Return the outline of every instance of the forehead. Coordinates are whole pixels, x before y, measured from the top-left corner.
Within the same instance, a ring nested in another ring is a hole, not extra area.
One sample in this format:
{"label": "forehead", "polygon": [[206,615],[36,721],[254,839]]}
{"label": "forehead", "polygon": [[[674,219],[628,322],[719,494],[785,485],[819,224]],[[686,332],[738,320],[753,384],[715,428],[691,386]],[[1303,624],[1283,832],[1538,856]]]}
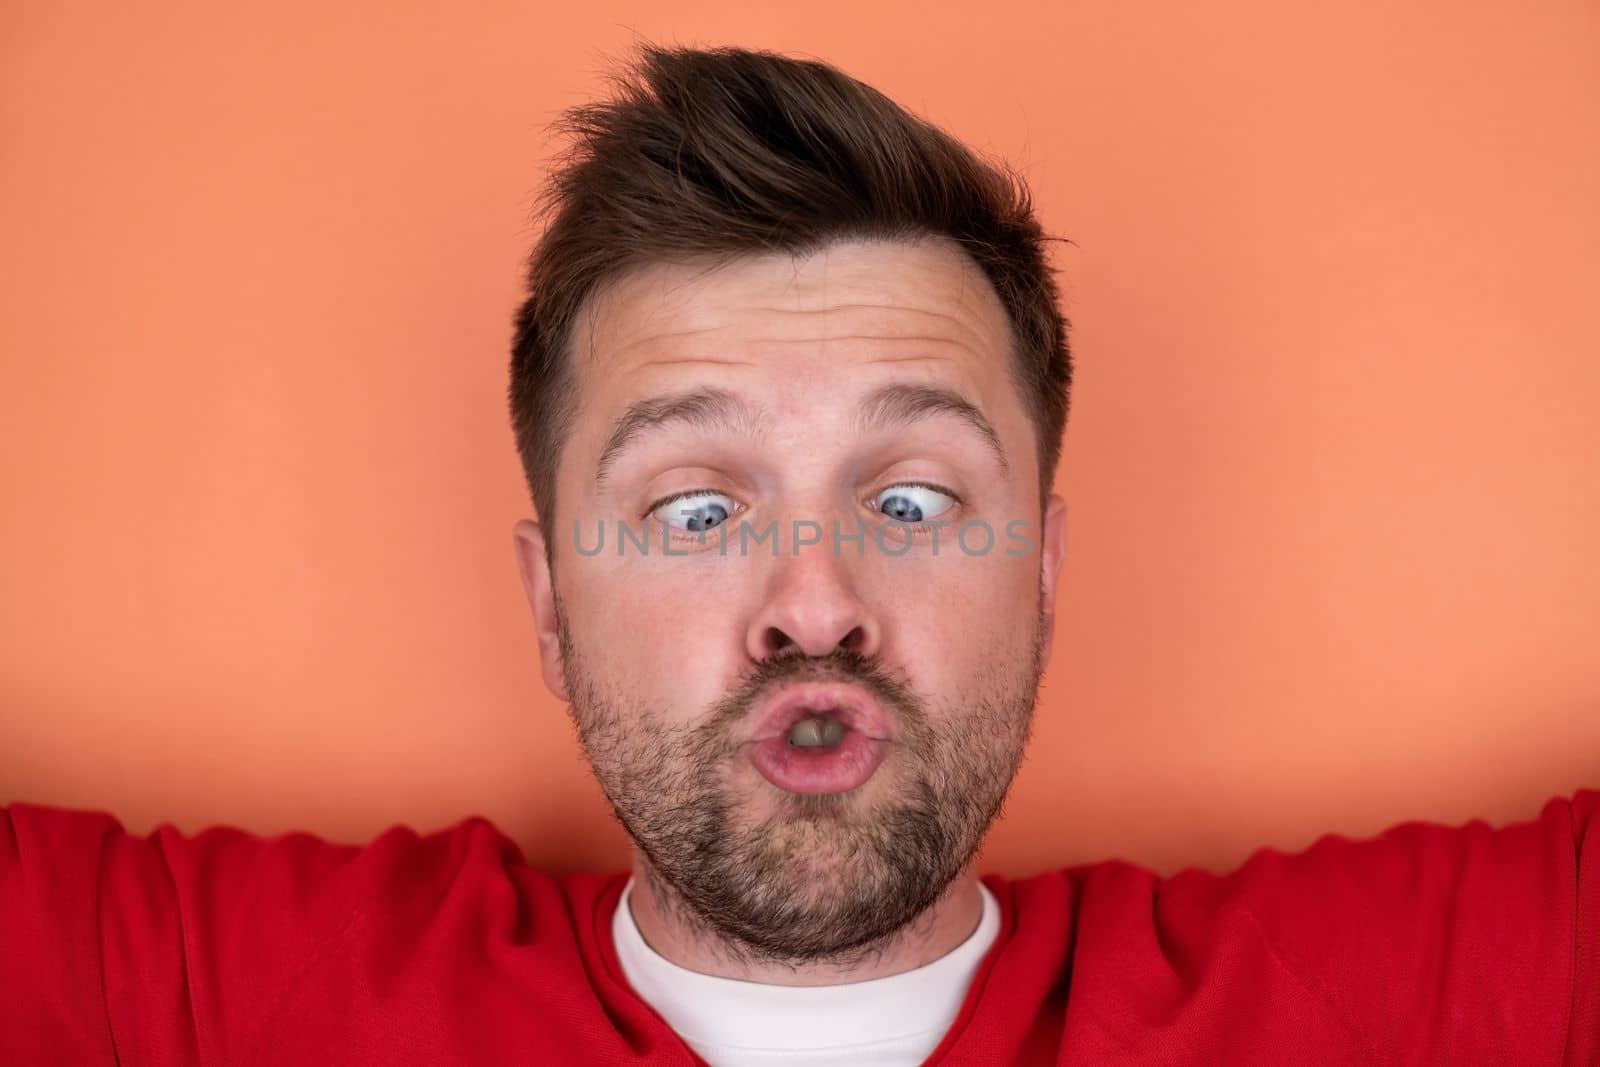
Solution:
{"label": "forehead", "polygon": [[915,241],[841,241],[799,258],[787,252],[742,256],[721,261],[655,262],[625,272],[590,295],[574,327],[573,348],[581,392],[593,397],[625,390],[645,378],[691,370],[681,364],[774,365],[787,360],[850,364],[860,360],[920,359],[949,362],[960,377],[983,377],[1006,370],[1011,334],[1004,308],[982,271],[957,245],[946,239],[932,238]]}

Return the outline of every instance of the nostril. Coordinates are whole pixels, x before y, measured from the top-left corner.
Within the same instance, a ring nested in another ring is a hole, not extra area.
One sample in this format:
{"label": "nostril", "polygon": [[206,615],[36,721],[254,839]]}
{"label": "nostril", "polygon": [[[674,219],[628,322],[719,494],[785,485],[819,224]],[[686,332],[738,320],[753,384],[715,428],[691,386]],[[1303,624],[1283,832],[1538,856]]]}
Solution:
{"label": "nostril", "polygon": [[859,653],[866,638],[862,627],[857,625],[839,641],[840,647]]}

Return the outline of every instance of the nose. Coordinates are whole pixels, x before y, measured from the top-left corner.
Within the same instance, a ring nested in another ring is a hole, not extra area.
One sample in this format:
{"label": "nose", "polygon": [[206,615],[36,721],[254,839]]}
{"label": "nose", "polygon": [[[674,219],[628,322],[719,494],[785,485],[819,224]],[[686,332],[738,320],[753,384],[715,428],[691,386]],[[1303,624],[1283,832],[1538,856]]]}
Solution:
{"label": "nose", "polygon": [[852,576],[824,539],[824,543],[807,545],[790,555],[779,555],[770,574],[764,602],[751,621],[746,636],[746,650],[752,661],[759,662],[795,645],[808,656],[821,657],[841,647],[870,658],[878,654],[881,635],[880,622],[860,596]]}

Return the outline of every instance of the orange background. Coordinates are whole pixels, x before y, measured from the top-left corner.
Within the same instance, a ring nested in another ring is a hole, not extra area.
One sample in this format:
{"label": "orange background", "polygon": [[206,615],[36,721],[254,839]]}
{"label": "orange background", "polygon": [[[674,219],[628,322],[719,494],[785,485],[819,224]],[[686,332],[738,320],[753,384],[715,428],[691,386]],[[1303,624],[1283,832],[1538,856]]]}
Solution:
{"label": "orange background", "polygon": [[1059,486],[1071,509],[1060,624],[1031,754],[982,866],[1011,873],[1119,856],[1168,873],[1190,863],[1225,870],[1260,845],[1301,848],[1324,830],[1366,835],[1401,819],[1530,819],[1544,798],[1600,783],[1600,12],[1592,3],[1190,4],[756,4],[398,5],[6,4],[0,17],[3,527],[0,531],[0,799],[110,808],[132,828],[224,822],[359,841],[398,821],[428,830],[482,812],[551,869],[622,866],[626,847],[536,666],[533,627],[517,580],[510,527],[529,511],[505,413],[506,353],[551,117],[596,93],[604,63],[634,40],[766,47],[826,58],[1028,174],[1046,226],[1076,242],[1059,255],[1079,366]]}

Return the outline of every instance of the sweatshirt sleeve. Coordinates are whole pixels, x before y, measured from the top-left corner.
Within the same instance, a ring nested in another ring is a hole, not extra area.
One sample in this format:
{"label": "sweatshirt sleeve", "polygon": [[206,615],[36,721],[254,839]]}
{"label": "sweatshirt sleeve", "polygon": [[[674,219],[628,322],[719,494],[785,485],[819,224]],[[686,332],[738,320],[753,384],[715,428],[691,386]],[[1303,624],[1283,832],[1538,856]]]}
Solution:
{"label": "sweatshirt sleeve", "polygon": [[1247,909],[1280,960],[1345,1019],[1375,1063],[1392,1064],[1492,1063],[1600,1065],[1600,790],[1585,790],[1549,801],[1535,820],[1495,828],[1478,819],[1456,828],[1424,822],[1404,822],[1373,838],[1358,841],[1330,834],[1293,856],[1264,849],[1228,878],[1228,895]]}
{"label": "sweatshirt sleeve", "polygon": [[365,846],[335,845],[303,833],[264,838],[231,828],[211,828],[189,837],[166,825],[143,837],[130,834],[109,814],[16,804],[0,809],[0,1063],[177,1065],[242,1062],[270,1036],[272,1018],[343,949],[352,931],[380,907],[392,914],[425,907],[448,886],[471,831],[422,837],[400,826]]}

